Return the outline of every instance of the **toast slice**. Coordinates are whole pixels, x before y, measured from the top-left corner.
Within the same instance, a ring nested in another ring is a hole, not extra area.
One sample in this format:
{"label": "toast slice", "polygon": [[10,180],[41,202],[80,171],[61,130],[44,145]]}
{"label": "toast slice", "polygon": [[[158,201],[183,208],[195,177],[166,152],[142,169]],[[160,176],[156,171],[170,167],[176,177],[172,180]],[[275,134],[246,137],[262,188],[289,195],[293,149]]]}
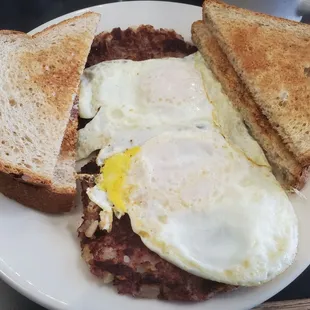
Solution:
{"label": "toast slice", "polygon": [[271,125],[279,134],[287,148],[291,150],[296,160],[304,166],[310,165],[310,111],[309,107],[310,89],[310,26],[305,24],[274,17],[231,6],[217,0],[205,0],[203,7],[203,18],[209,26],[228,59],[252,96],[261,111],[267,118]]}
{"label": "toast slice", "polygon": [[79,83],[95,33],[100,14],[89,12],[54,25],[32,36],[14,31],[0,31],[0,42],[1,46],[0,59],[0,124],[0,172],[17,175],[24,181],[33,184],[54,185],[54,171],[70,115],[70,111],[78,89]]}
{"label": "toast slice", "polygon": [[0,173],[0,191],[6,196],[28,207],[47,213],[61,213],[69,211],[73,208],[75,202],[76,192],[75,164],[76,160],[76,151],[78,116],[78,111],[77,104],[74,104],[66,130],[54,172],[52,183],[51,185],[45,186],[35,185],[24,182],[20,177],[4,173]]}
{"label": "toast slice", "polygon": [[242,82],[219,45],[216,39],[203,21],[198,21],[192,24],[192,40],[199,50],[207,64],[221,84],[225,92],[235,107],[241,114],[250,132],[260,145],[264,151],[268,160],[272,167],[275,174],[284,187],[288,188],[292,187],[297,189],[301,189],[306,181],[308,169],[303,167],[296,159],[292,153],[287,148],[278,134],[271,125],[266,117],[257,106],[251,95]]}

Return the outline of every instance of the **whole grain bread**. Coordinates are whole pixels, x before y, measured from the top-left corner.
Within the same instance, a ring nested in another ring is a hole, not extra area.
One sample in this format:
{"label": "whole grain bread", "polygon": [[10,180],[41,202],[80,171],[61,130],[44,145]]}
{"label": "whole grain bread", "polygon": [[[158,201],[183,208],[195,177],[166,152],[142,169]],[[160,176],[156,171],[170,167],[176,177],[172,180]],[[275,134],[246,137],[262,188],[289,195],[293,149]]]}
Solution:
{"label": "whole grain bread", "polygon": [[267,118],[272,126],[280,135],[284,143],[294,155],[296,160],[304,166],[310,165],[310,110],[309,106],[310,92],[310,26],[305,24],[250,11],[226,4],[217,0],[205,0],[203,7],[203,16],[230,62],[259,107],[262,112]]}
{"label": "whole grain bread", "polygon": [[57,163],[56,164],[51,185],[45,186],[30,184],[22,180],[20,175],[0,173],[0,191],[6,196],[28,207],[47,213],[61,213],[70,211],[74,207],[76,194],[76,175],[75,171],[77,132],[78,114],[77,100],[72,109],[69,121],[65,133]]}
{"label": "whole grain bread", "polygon": [[0,31],[0,43],[1,47],[0,56],[0,146],[0,173],[19,175],[22,180],[29,183],[54,186],[54,172],[63,139],[70,115],[71,108],[78,89],[80,77],[85,65],[99,19],[99,14],[93,13],[86,13],[52,26],[32,36],[14,31]]}
{"label": "whole grain bread", "polygon": [[271,125],[266,117],[257,106],[252,97],[237,74],[208,27],[203,21],[198,21],[192,24],[192,39],[194,43],[198,48],[203,57],[213,73],[222,85],[223,89],[233,104],[240,112],[250,132],[260,145],[264,151],[272,167],[275,174],[284,187],[291,188],[301,189],[306,181],[308,169],[303,167],[285,145],[275,129]]}

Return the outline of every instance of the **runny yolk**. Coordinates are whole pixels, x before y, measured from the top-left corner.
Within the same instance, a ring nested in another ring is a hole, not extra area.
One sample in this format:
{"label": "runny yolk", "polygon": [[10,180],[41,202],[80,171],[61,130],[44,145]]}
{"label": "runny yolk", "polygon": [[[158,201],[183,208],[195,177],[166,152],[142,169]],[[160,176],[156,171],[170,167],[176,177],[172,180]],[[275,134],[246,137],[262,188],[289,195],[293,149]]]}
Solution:
{"label": "runny yolk", "polygon": [[130,168],[131,158],[139,152],[140,147],[134,147],[125,151],[126,152],[116,154],[106,159],[104,165],[101,169],[102,181],[98,185],[100,189],[106,192],[109,200],[114,206],[115,210],[122,213],[126,212],[125,198],[124,191],[124,185],[126,176],[129,169]]}

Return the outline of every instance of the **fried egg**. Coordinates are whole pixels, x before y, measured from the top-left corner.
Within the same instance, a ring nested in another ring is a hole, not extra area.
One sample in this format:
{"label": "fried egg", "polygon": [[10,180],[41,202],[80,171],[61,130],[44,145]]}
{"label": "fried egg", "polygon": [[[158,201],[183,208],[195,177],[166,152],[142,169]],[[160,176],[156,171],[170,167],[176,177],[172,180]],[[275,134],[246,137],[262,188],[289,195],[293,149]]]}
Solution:
{"label": "fried egg", "polygon": [[133,229],[148,248],[173,264],[191,273],[204,278],[233,285],[252,286],[267,282],[285,270],[294,260],[298,243],[298,225],[296,216],[288,197],[275,178],[261,148],[249,134],[240,116],[222,90],[221,86],[203,60],[200,53],[181,59],[158,59],[141,62],[123,61],[106,62],[86,70],[82,80],[80,110],[81,116],[95,118],[80,132],[79,145],[79,156],[84,157],[96,149],[101,149],[96,162],[102,167],[95,186],[87,191],[89,198],[103,209],[100,215],[100,227],[109,231],[112,226],[113,213],[118,217],[128,214]]}
{"label": "fried egg", "polygon": [[204,90],[201,77],[196,70],[194,62],[191,57],[182,59],[172,58],[157,60],[150,60],[139,62],[128,60],[120,60],[104,62],[85,70],[81,81],[80,98],[80,116],[84,118],[94,117],[90,123],[79,133],[78,158],[84,158],[97,149],[101,149],[97,164],[102,165],[103,159],[111,155],[125,150],[133,146],[140,145],[148,139],[162,132],[176,128],[186,128],[195,126],[208,127],[212,122],[212,106],[206,102],[207,99]]}
{"label": "fried egg", "polygon": [[[257,285],[269,281],[282,272],[293,262],[296,253],[298,240],[298,229],[296,216],[287,195],[279,185],[268,167],[258,166],[241,153],[230,146],[220,132],[215,130],[202,131],[198,129],[163,133],[149,140],[141,146],[113,156],[106,160],[100,177],[96,186],[88,191],[89,198],[105,209],[107,204],[120,216],[125,213],[129,215],[134,232],[138,234],[146,246],[163,258],[186,271],[204,278],[228,284],[248,286]],[[106,195],[103,200],[98,199],[97,191],[104,191]]]}
{"label": "fried egg", "polygon": [[[97,159],[97,163],[100,167],[106,158],[132,147],[141,145],[150,138],[167,131],[199,128],[205,130],[210,130],[215,126],[221,128],[223,135],[250,158],[260,165],[268,165],[262,150],[247,132],[239,113],[235,111],[228,99],[222,92],[220,83],[215,79],[201,57],[200,52],[184,58],[175,58],[155,59],[143,61],[119,60],[102,62],[85,70],[81,80],[79,100],[80,118],[94,118],[79,133],[77,157],[81,159],[86,157],[96,150],[101,150]],[[220,114],[216,112],[223,107]]]}

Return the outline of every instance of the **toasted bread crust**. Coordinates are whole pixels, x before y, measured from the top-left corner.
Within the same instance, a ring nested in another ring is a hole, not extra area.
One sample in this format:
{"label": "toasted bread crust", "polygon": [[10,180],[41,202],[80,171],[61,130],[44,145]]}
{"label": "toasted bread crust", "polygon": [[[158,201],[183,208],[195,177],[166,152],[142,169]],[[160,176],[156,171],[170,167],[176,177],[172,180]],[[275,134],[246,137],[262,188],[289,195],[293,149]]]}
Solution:
{"label": "toasted bread crust", "polygon": [[[43,30],[32,35],[32,38],[37,38],[35,37],[43,36],[44,37],[46,32],[48,32],[51,30],[60,26],[66,25],[70,25],[73,22],[80,19],[81,17],[86,18],[91,17],[95,17],[99,20],[101,15],[99,13],[91,12],[87,12],[80,15],[75,16],[62,21],[56,24],[54,24],[44,29]],[[21,33],[23,32],[14,31],[14,32]]]}
{"label": "toasted bread crust", "polygon": [[230,99],[233,104],[240,112],[253,137],[256,139],[265,152],[267,157],[273,168],[275,174],[279,177],[282,184],[287,188],[293,187],[299,189],[303,187],[307,178],[308,173],[308,169],[303,167],[296,159],[291,151],[289,151],[276,131],[273,129],[265,115],[260,110],[254,101],[252,97],[238,76],[207,25],[202,21],[197,21],[192,26],[192,39],[194,43],[198,48],[203,57],[216,77],[222,85],[223,89]]}
{"label": "toasted bread crust", "polygon": [[[245,14],[249,14],[249,11],[252,16],[254,16],[259,17],[257,18],[264,17],[262,18],[268,17],[268,19],[277,22],[282,22],[289,26],[298,27],[302,27],[305,31],[309,27],[305,24],[291,20],[262,13],[248,10],[248,9],[241,8],[234,5],[228,4],[221,0],[204,0],[202,5],[203,9],[207,6],[210,5],[216,5],[224,9],[232,10],[236,10],[240,12],[244,12]],[[204,15],[205,11],[203,11]]]}
{"label": "toasted bread crust", "polygon": [[39,186],[44,186],[44,185],[48,186],[52,184],[52,180],[50,178],[46,178],[41,176],[39,176],[30,169],[26,168],[13,167],[10,162],[4,161],[6,160],[1,160],[0,163],[0,173],[8,174],[12,174],[16,177],[21,177],[30,184],[35,184]]}
{"label": "toasted bread crust", "polygon": [[0,192],[9,198],[13,199],[27,207],[41,211],[41,212],[54,214],[68,212],[74,207],[76,195],[75,166],[77,135],[78,116],[77,99],[76,99],[71,111],[71,115],[66,130],[58,160],[55,170],[53,182],[48,186],[41,186],[30,184],[22,179],[24,177],[12,174],[0,173]]}
{"label": "toasted bread crust", "polygon": [[287,147],[291,150],[297,160],[304,166],[308,166],[310,162],[310,110],[308,109],[310,93],[309,70],[310,26],[308,25],[242,9],[214,0],[205,0],[203,7],[203,15],[206,23],[210,24],[213,34],[239,76],[253,97],[262,112],[268,119],[271,125],[278,133]]}
{"label": "toasted bread crust", "polygon": [[18,202],[28,207],[41,211],[45,213],[61,213],[70,211],[74,206],[76,191],[65,193],[62,192],[60,193],[56,191],[58,190],[51,187],[45,187],[34,185],[28,183],[24,183],[17,179],[12,176],[2,173],[0,173],[0,189],[3,194],[9,198],[13,199]]}

